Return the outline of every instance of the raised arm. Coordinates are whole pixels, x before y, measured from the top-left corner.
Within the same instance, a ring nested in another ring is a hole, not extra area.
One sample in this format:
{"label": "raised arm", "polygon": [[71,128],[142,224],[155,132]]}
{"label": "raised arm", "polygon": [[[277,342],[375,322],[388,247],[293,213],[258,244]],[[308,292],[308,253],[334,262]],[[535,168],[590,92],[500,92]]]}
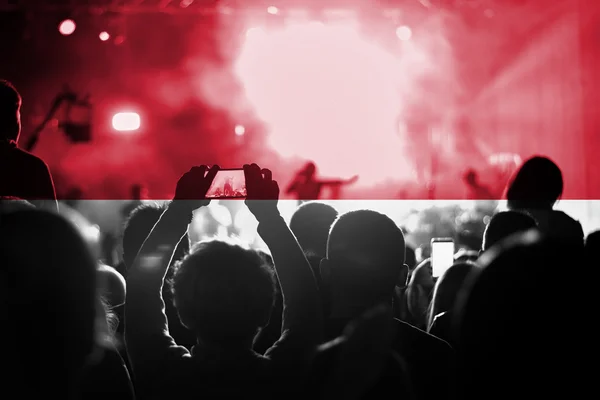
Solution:
{"label": "raised arm", "polygon": [[330,180],[325,180],[319,181],[320,184],[324,186],[332,186],[347,185],[355,183],[358,179],[358,176],[357,176],[352,177],[352,178],[344,180],[340,179]]}
{"label": "raised arm", "polygon": [[[174,200],[163,213],[142,246],[128,274],[125,310],[125,339],[129,356],[137,384],[143,381],[142,386],[147,388],[156,374],[160,374],[160,370],[166,358],[186,356],[188,352],[185,348],[177,346],[168,331],[168,325],[162,293],[163,282],[177,245],[185,235],[195,209],[208,204],[204,197],[219,167],[213,167],[205,178],[205,167],[194,167],[179,180]],[[199,191],[196,196],[202,200],[193,200],[193,191]]]}
{"label": "raised arm", "polygon": [[258,232],[271,251],[282,292],[284,304],[282,326],[282,335],[276,344],[265,353],[272,358],[277,358],[281,354],[291,352],[302,352],[320,343],[322,337],[323,321],[320,299],[315,277],[305,256],[295,237],[279,213],[277,206],[277,201],[279,193],[277,182],[273,181],[270,170],[263,170],[254,164],[245,168],[248,197],[246,203],[259,222]]}

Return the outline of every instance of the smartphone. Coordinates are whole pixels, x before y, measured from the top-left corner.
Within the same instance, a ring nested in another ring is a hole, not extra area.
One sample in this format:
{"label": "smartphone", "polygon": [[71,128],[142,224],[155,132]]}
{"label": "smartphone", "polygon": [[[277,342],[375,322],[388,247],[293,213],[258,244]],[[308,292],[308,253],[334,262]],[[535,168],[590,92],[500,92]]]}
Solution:
{"label": "smartphone", "polygon": [[217,173],[210,188],[207,192],[206,197],[208,198],[221,199],[242,199],[247,197],[244,171],[241,169],[220,169]]}
{"label": "smartphone", "polygon": [[437,278],[444,274],[454,263],[454,259],[455,247],[453,239],[449,238],[435,238],[431,240],[431,262],[433,277]]}

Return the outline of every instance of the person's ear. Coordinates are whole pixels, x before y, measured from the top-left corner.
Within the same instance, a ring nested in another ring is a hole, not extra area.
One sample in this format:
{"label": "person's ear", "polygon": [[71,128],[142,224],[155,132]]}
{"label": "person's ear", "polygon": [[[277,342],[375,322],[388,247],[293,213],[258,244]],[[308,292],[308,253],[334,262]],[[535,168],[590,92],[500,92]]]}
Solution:
{"label": "person's ear", "polygon": [[409,272],[409,268],[407,264],[402,264],[400,268],[400,272],[398,278],[398,282],[397,280],[396,286],[402,288],[406,286],[408,281]]}

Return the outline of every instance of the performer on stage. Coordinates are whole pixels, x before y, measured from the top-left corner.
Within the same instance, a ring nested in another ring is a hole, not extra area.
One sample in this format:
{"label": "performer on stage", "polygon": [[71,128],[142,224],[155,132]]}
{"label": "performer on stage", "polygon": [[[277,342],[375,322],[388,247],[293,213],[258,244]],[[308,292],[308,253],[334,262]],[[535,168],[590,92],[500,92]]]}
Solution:
{"label": "performer on stage", "polygon": [[346,180],[339,179],[331,180],[316,180],[316,165],[310,161],[296,176],[287,190],[287,194],[295,194],[298,200],[319,200],[321,192],[324,187],[331,187],[334,189],[338,189],[342,186],[348,185],[354,183],[358,180],[358,175]]}
{"label": "performer on stage", "polygon": [[467,187],[468,191],[467,198],[470,200],[495,200],[496,197],[490,188],[480,183],[478,176],[475,170],[470,169],[465,172],[463,176],[463,180]]}

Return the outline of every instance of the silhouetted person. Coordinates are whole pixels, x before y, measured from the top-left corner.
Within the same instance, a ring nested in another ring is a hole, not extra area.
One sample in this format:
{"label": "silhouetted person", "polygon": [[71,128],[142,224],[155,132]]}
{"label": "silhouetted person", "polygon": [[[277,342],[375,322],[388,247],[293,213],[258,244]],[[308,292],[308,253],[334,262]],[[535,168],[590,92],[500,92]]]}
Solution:
{"label": "silhouetted person", "polygon": [[412,272],[409,276],[407,282],[398,282],[395,292],[394,311],[395,316],[402,321],[406,322],[420,329],[427,330],[427,312],[435,283],[432,274],[431,260],[427,259],[420,263]]}
{"label": "silhouetted person", "polygon": [[41,159],[17,147],[21,130],[21,124],[20,111],[22,100],[20,95],[14,87],[8,81],[0,80],[0,196],[13,196],[27,200],[35,204],[49,209],[58,210],[54,185],[49,168]]}
{"label": "silhouetted person", "polygon": [[[341,334],[348,321],[358,317],[371,308],[380,304],[391,305],[395,287],[402,278],[406,279],[408,268],[404,263],[405,257],[405,243],[403,233],[391,219],[384,215],[374,211],[360,210],[341,215],[331,228],[327,248],[327,258],[320,263],[324,289],[329,292],[331,300],[331,311],[326,322],[326,338],[331,339]],[[396,333],[392,342],[392,348],[405,360],[417,398],[424,399],[448,399],[452,394],[452,388],[454,368],[454,353],[447,343],[405,322],[394,318],[394,329]]]}
{"label": "silhouetted person", "polygon": [[453,315],[455,306],[465,282],[473,271],[477,268],[476,264],[469,262],[456,263],[447,270],[437,281],[434,290],[428,314],[428,332],[433,335],[442,339],[455,346],[454,324],[455,320]]}
{"label": "silhouetted person", "polygon": [[537,227],[537,223],[534,218],[525,212],[513,211],[508,211],[495,214],[485,228],[481,251],[486,251],[496,244],[514,234],[523,232]]}
{"label": "silhouetted person", "polygon": [[[125,275],[127,279],[127,272],[133,264],[136,257],[143,244],[162,214],[167,208],[167,206],[154,203],[147,203],[140,206],[133,210],[130,215],[125,224],[122,241],[123,257],[125,268]],[[169,331],[178,344],[190,349],[196,344],[196,339],[195,335],[181,324],[176,310],[172,300],[172,294],[167,284],[162,287],[162,294],[165,301],[166,313],[169,323]],[[186,234],[185,239],[180,241],[173,259],[172,264],[183,258],[189,249],[189,242]],[[167,270],[166,280],[169,281],[173,275],[173,269],[172,267]]]}
{"label": "silhouetted person", "polygon": [[469,200],[494,200],[495,196],[487,186],[480,184],[478,176],[475,170],[470,169],[464,174],[463,179],[468,189],[468,196],[467,196]]}
{"label": "silhouetted person", "polygon": [[[272,312],[267,326],[263,328],[255,339],[253,346],[253,350],[259,354],[264,355],[266,351],[274,345],[279,338],[281,334],[283,307],[283,299],[280,285],[277,279],[275,279],[275,284],[276,288],[275,293],[275,299]],[[274,275],[276,274],[273,260],[270,254],[264,251],[260,250],[258,252],[263,258],[266,264],[272,271]]]}
{"label": "silhouetted person", "polygon": [[460,366],[458,377],[461,389],[458,397],[465,400],[483,399],[586,398],[595,385],[594,373],[589,363],[594,361],[595,331],[586,329],[586,324],[596,307],[591,298],[595,293],[592,281],[584,279],[578,282],[575,302],[565,293],[560,293],[565,284],[565,268],[581,266],[582,256],[579,245],[553,238],[543,239],[539,232],[533,231],[514,236],[482,255],[478,272],[467,280],[463,295],[455,305],[459,321],[457,350],[459,354]]}
{"label": "silhouetted person", "polygon": [[121,359],[107,340],[110,335],[105,307],[97,294],[96,263],[85,242],[72,224],[59,215],[36,209],[23,209],[0,215],[0,302],[2,309],[0,337],[2,344],[3,361],[11,367],[5,369],[0,378],[3,388],[13,388],[21,398],[39,398],[86,399],[95,397],[86,395],[101,390],[112,398],[133,399],[133,392],[129,376]]}
{"label": "silhouetted person", "polygon": [[320,180],[316,178],[316,165],[310,161],[297,175],[287,190],[287,194],[295,194],[298,200],[319,200],[323,187],[329,187],[338,188],[341,186],[351,184],[357,181],[358,177],[355,176],[347,180],[336,179],[334,180]]}
{"label": "silhouetted person", "polygon": [[319,264],[321,259],[325,257],[327,241],[331,226],[339,214],[332,206],[323,203],[315,202],[306,202],[298,207],[292,216],[289,224],[291,229],[310,262],[312,258],[316,261],[311,265],[316,275],[319,276]]}
{"label": "silhouetted person", "polygon": [[287,382],[292,379],[297,385],[305,379],[296,373],[295,364],[305,365],[306,356],[322,341],[322,317],[316,282],[302,250],[277,209],[279,189],[270,172],[253,165],[244,167],[248,195],[245,204],[259,222],[257,230],[271,252],[283,296],[283,320],[280,339],[262,356],[252,350],[253,341],[259,330],[268,323],[275,296],[274,275],[262,256],[255,251],[229,242],[214,240],[199,242],[178,265],[172,281],[172,288],[176,306],[181,322],[196,334],[198,341],[191,352],[176,344],[168,332],[161,288],[175,248],[185,235],[194,210],[209,204],[206,194],[218,170],[216,165],[205,175],[206,167],[195,167],[181,177],[177,185],[174,201],[168,206],[144,243],[128,273],[128,288],[126,302],[126,341],[139,395],[145,398],[185,397],[236,398],[243,396],[268,398],[289,398],[295,395],[298,386]]}
{"label": "silhouetted person", "polygon": [[[289,225],[291,230],[295,235],[307,258],[310,264],[319,286],[321,286],[320,261],[326,256],[326,247],[330,228],[338,216],[338,212],[332,206],[322,203],[314,201],[310,201],[300,205],[293,214]],[[326,293],[321,291],[324,310],[325,314],[329,308],[329,300]]]}
{"label": "silhouetted person", "polygon": [[547,157],[536,156],[527,160],[515,174],[507,188],[506,195],[508,208],[512,210],[526,211],[537,221],[539,229],[545,234],[575,242],[583,247],[584,234],[580,223],[561,211],[552,210],[554,206],[563,194],[564,186],[562,173],[559,167]]}

